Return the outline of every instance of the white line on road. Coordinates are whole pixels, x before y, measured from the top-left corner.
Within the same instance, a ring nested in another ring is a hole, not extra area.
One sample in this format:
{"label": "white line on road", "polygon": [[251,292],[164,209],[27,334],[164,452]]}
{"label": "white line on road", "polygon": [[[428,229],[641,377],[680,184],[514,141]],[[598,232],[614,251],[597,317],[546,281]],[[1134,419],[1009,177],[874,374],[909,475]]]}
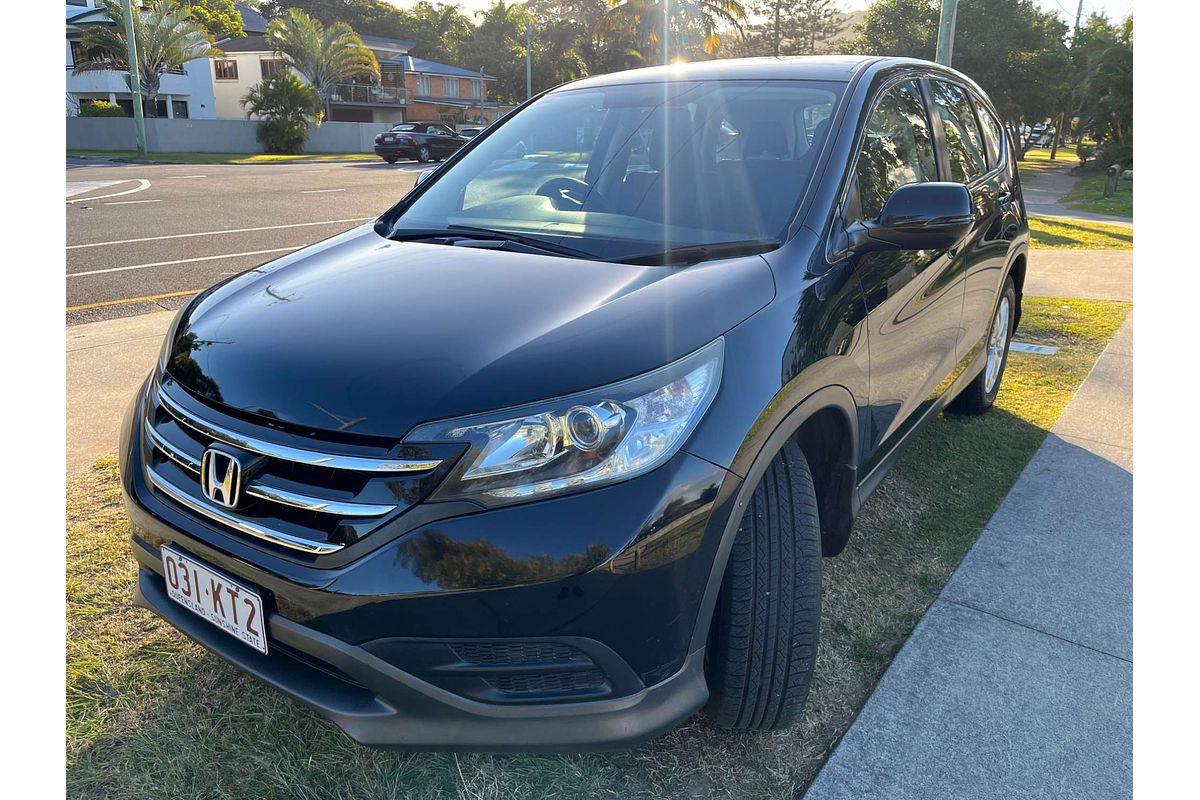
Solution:
{"label": "white line on road", "polygon": [[336,189],[307,190],[300,192],[305,194],[310,193],[320,193],[339,192],[343,192],[347,190],[343,188],[338,188]]}
{"label": "white line on road", "polygon": [[263,231],[325,225],[368,222],[375,217],[364,218],[342,219],[313,222],[298,223],[236,229],[231,229],[157,236],[70,245],[66,246],[67,250],[104,246],[183,238]]}
{"label": "white line on road", "polygon": [[65,200],[67,204],[95,201],[112,197],[125,195],[142,191],[149,188],[151,184],[149,180],[143,179],[129,179],[139,181],[139,186],[125,191],[99,196]]}
{"label": "white line on road", "polygon": [[115,205],[136,204],[153,203],[162,202],[162,199],[147,199],[145,200],[119,201],[105,202],[104,205]]}
{"label": "white line on road", "polygon": [[214,260],[294,251],[301,249],[299,246],[217,255],[191,258],[104,269],[72,273],[68,273],[65,277],[70,278],[132,270],[137,270],[156,267]]}

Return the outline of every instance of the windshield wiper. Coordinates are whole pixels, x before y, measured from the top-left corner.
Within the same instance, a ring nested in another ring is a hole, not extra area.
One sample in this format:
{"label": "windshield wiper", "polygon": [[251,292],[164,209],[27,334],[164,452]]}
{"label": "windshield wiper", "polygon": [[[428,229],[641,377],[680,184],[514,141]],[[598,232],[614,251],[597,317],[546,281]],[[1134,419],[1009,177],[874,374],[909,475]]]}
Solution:
{"label": "windshield wiper", "polygon": [[778,248],[783,243],[778,239],[750,239],[744,240],[730,241],[662,248],[654,251],[605,259],[615,263],[643,265],[686,265],[714,259],[759,254]]}
{"label": "windshield wiper", "polygon": [[556,255],[582,259],[594,259],[593,254],[574,248],[546,241],[539,237],[462,225],[448,225],[443,228],[434,228],[394,229],[388,238],[397,241],[415,241],[431,239],[466,240],[509,242],[517,244],[527,249]]}

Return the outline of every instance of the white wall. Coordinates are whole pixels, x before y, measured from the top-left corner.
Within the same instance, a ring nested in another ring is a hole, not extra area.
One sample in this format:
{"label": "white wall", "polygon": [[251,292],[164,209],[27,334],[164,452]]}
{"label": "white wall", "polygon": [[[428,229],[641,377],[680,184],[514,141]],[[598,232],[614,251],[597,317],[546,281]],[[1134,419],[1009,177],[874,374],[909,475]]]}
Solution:
{"label": "white wall", "polygon": [[[146,119],[147,148],[152,152],[189,152],[256,153],[264,151],[256,139],[257,122],[243,119],[194,119],[186,120]],[[67,149],[134,150],[134,121],[129,118],[98,118],[70,117],[66,119]],[[374,123],[327,122],[318,128],[312,128],[306,151],[314,153],[373,153],[373,137],[388,126]]]}

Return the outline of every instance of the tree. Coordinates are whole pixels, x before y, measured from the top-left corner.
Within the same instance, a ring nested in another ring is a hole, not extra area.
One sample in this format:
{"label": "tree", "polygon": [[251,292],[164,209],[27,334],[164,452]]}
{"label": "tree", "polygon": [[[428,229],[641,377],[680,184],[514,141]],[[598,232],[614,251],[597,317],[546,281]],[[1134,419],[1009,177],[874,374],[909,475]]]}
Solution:
{"label": "tree", "polygon": [[[1043,11],[1030,0],[959,0],[952,65],[975,80],[985,90],[1003,118],[1010,123],[1045,120],[1059,111],[1065,101],[1070,64],[1065,40],[1069,28],[1053,13]],[[844,52],[934,58],[940,5],[939,0],[879,0],[870,7],[856,29],[857,35],[841,43]]]}
{"label": "tree", "polygon": [[1093,15],[1080,32],[1079,41],[1072,45],[1072,59],[1079,76],[1077,112],[1081,118],[1080,135],[1087,134],[1097,143],[1096,157],[1102,167],[1116,162],[1126,166],[1132,164],[1133,100],[1133,21],[1131,16],[1118,25],[1111,25],[1103,15]]}
{"label": "tree", "polygon": [[293,153],[302,151],[307,140],[310,121],[318,120],[322,109],[320,97],[314,87],[303,82],[288,69],[265,79],[250,89],[241,101],[248,117],[257,116],[261,118],[257,132],[258,140],[264,143],[267,152],[280,153]]}
{"label": "tree", "polygon": [[299,9],[327,26],[342,21],[359,33],[389,38],[406,39],[409,20],[405,12],[393,5],[382,0],[268,0],[261,5],[261,13],[269,20],[285,16],[289,9]]}
{"label": "tree", "polygon": [[326,26],[298,9],[290,9],[282,16],[270,21],[266,33],[266,43],[273,49],[281,53],[286,63],[306,79],[316,90],[322,106],[328,115],[330,97],[336,84],[358,77],[365,76],[378,80],[379,69],[375,57],[349,25],[341,21]]}
{"label": "tree", "polygon": [[459,61],[473,69],[480,68],[487,73],[497,77],[494,93],[497,99],[507,102],[518,102],[525,99],[524,41],[525,24],[532,23],[533,17],[523,5],[498,0],[488,8],[476,13],[478,21],[470,37],[461,44]]}
{"label": "tree", "polygon": [[240,37],[244,35],[241,16],[235,7],[234,0],[187,0],[191,7],[191,16],[198,23],[215,39]]}
{"label": "tree", "polygon": [[[147,0],[141,12],[133,14],[133,28],[138,59],[139,83],[144,112],[148,116],[156,116],[156,101],[163,74],[181,68],[183,64],[194,59],[220,56],[221,52],[212,46],[208,33],[190,17],[191,9],[177,0]],[[112,70],[129,72],[124,16],[124,7],[116,0],[104,0],[103,8],[108,22],[89,24],[83,32],[82,47],[97,56],[76,64],[73,73]]]}
{"label": "tree", "polygon": [[458,6],[442,3],[435,4],[421,0],[406,12],[402,12],[405,22],[405,38],[414,42],[411,52],[423,58],[453,64],[457,61],[462,43],[471,36],[473,29],[470,19],[463,14]]}
{"label": "tree", "polygon": [[678,54],[698,49],[704,55],[714,55],[721,45],[720,28],[730,28],[740,32],[747,11],[739,0],[609,0],[610,10],[601,22],[600,28],[605,34],[623,29],[637,45],[636,53],[644,63],[662,63],[667,60],[662,39],[664,15],[668,16],[668,31],[673,41],[665,44]]}
{"label": "tree", "polygon": [[843,27],[843,14],[834,5],[832,0],[755,0],[750,7],[750,14],[762,21],[747,28],[744,38],[734,49],[737,55],[764,55],[779,56],[817,53],[817,45],[840,32]]}

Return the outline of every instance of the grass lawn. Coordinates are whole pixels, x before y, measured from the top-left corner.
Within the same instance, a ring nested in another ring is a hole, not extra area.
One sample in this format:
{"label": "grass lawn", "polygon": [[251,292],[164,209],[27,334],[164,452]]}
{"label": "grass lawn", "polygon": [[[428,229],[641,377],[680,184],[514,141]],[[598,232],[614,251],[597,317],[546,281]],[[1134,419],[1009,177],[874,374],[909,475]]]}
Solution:
{"label": "grass lawn", "polygon": [[1027,298],[1019,341],[1058,346],[1054,357],[1012,353],[997,408],[981,417],[939,416],[906,453],[862,511],[846,553],[826,562],[821,647],[813,689],[802,723],[784,734],[739,735],[714,729],[700,715],[659,740],[625,753],[549,757],[375,752],[357,746],[328,723],[203,651],[148,612],[132,609],[130,599],[136,570],[127,546],[128,526],[120,506],[115,460],[104,460],[67,489],[67,791],[71,797],[338,798],[729,797],[794,798],[806,787],[920,617],[948,579],[1039,445],[1128,311],[1128,304]]}
{"label": "grass lawn", "polygon": [[1075,144],[1064,144],[1059,147],[1054,160],[1050,160],[1050,149],[1031,149],[1026,152],[1025,157],[1017,162],[1018,168],[1023,177],[1035,172],[1048,169],[1066,169],[1077,166],[1079,163]]}
{"label": "grass lawn", "polygon": [[79,156],[103,158],[116,158],[159,163],[202,164],[240,164],[273,163],[293,161],[309,161],[377,160],[378,156],[374,154],[306,153],[296,155],[274,154],[200,153],[193,152],[167,153],[148,153],[140,156],[134,151],[71,150],[67,149],[67,156]]}
{"label": "grass lawn", "polygon": [[1081,176],[1073,188],[1059,200],[1060,204],[1083,211],[1129,217],[1133,215],[1133,181],[1121,180],[1115,194],[1107,199],[1103,195],[1106,178],[1105,173],[1101,172]]}
{"label": "grass lawn", "polygon": [[1083,249],[1108,249],[1131,250],[1133,246],[1133,227],[1113,225],[1099,222],[1031,217],[1029,221],[1031,236],[1031,244],[1032,248]]}

